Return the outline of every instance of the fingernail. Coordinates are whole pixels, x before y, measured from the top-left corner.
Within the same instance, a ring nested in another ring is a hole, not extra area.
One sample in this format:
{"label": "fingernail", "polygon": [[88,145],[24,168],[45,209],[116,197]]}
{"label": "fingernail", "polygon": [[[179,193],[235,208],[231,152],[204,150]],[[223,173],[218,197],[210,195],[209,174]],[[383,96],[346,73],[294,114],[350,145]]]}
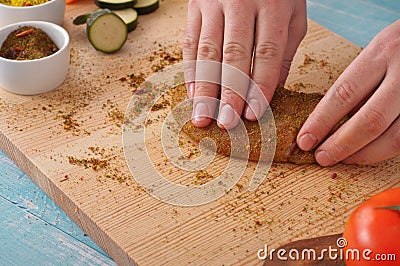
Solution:
{"label": "fingernail", "polygon": [[250,99],[248,102],[248,106],[246,107],[245,114],[245,118],[249,120],[253,120],[253,121],[258,119],[260,115],[260,104],[258,100],[254,99]]}
{"label": "fingernail", "polygon": [[335,162],[326,151],[318,151],[315,156],[317,162],[322,166],[330,166],[334,164]]}
{"label": "fingernail", "polygon": [[230,105],[226,104],[221,108],[218,119],[218,123],[226,127],[228,127],[231,122],[233,121],[234,115],[234,111]]}
{"label": "fingernail", "polygon": [[314,148],[317,144],[318,140],[313,134],[309,133],[306,133],[301,136],[300,136],[298,144],[301,149],[307,151],[308,151]]}
{"label": "fingernail", "polygon": [[201,102],[200,102],[198,103],[197,103],[194,110],[193,119],[194,121],[198,122],[202,121],[208,117],[209,117],[209,111],[208,107],[205,103]]}
{"label": "fingernail", "polygon": [[194,97],[195,87],[195,83],[190,83],[189,85],[188,83],[187,90],[187,95],[189,99],[192,99]]}

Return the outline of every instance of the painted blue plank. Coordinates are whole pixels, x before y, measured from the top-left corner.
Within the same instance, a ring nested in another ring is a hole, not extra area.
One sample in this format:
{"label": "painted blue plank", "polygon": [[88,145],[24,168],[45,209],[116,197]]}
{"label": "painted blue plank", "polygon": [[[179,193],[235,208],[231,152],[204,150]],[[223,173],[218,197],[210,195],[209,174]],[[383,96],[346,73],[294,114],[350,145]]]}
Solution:
{"label": "painted blue plank", "polygon": [[0,197],[0,265],[116,265],[110,258],[62,231],[38,217],[20,208],[16,208],[15,205],[2,197]]}
{"label": "painted blue plank", "polygon": [[[76,225],[42,190],[20,169],[0,150],[0,198],[12,203],[10,211],[15,214],[21,214],[21,209],[48,225],[58,229],[60,234],[63,232],[65,238],[72,238],[81,243],[81,245],[85,245],[97,252],[100,258],[105,257],[111,260],[108,256],[90,237],[86,236],[79,226]],[[22,232],[31,230],[31,223],[17,224]],[[17,252],[21,255],[26,254],[26,249],[31,248],[28,246],[17,246],[19,249],[13,252]],[[48,227],[41,227],[42,232],[38,234],[47,237]],[[0,227],[0,234],[8,234],[6,227]],[[44,250],[51,250],[53,246],[45,246]],[[0,250],[2,250],[1,239],[0,237]],[[30,238],[33,242],[36,238]]]}
{"label": "painted blue plank", "polygon": [[25,209],[29,212],[39,217],[49,223],[63,230],[72,236],[102,253],[107,254],[93,242],[90,237],[85,236],[84,231],[71,220],[69,218],[62,209],[57,206],[32,180],[7,157],[5,156],[4,152],[0,151],[0,195],[4,198],[14,203],[19,207]]}
{"label": "painted blue plank", "polygon": [[386,13],[397,12],[397,14],[400,10],[400,1],[396,0],[359,0],[357,1],[361,1],[367,4],[373,5],[374,8],[381,10],[380,12],[386,14]]}
{"label": "painted blue plank", "polygon": [[307,11],[310,18],[315,21],[359,46],[364,47],[372,40],[375,35],[388,25],[399,19],[400,19],[400,1],[394,0],[379,1],[369,0],[353,0],[349,1],[337,0],[307,0]]}

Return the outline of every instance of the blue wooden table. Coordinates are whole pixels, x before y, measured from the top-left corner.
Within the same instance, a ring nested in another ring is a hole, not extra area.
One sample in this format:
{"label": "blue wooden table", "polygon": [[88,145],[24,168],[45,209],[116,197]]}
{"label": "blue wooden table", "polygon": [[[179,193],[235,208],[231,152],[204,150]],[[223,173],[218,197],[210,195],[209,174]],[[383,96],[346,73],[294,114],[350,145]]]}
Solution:
{"label": "blue wooden table", "polygon": [[[115,264],[75,223],[71,221],[63,211],[45,194],[0,150],[0,265],[111,265]],[[359,46],[365,47],[380,30],[400,18],[400,0],[308,0],[308,17],[344,37]]]}

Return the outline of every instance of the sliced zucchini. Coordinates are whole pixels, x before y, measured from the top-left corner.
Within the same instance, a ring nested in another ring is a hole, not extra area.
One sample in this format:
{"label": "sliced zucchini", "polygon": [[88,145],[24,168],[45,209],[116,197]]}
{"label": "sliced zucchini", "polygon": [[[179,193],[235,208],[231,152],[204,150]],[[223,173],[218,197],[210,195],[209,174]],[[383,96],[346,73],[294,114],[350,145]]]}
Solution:
{"label": "sliced zucchini", "polygon": [[159,6],[159,0],[137,0],[137,3],[132,7],[139,13],[137,14],[142,15],[150,13],[156,10]]}
{"label": "sliced zucchini", "polygon": [[97,11],[88,19],[87,24],[87,34],[89,41],[95,49],[105,53],[111,53],[120,50],[126,41],[128,32],[127,26],[125,22],[117,15],[108,9],[102,9],[104,10]]}
{"label": "sliced zucchini", "polygon": [[136,4],[137,0],[94,0],[95,4],[101,8],[113,10],[120,10],[128,8],[131,8]]}
{"label": "sliced zucchini", "polygon": [[137,26],[138,22],[138,14],[136,10],[132,8],[126,8],[128,9],[118,10],[113,10],[113,12],[119,16],[127,25],[128,29],[128,32],[130,32],[134,30]]}
{"label": "sliced zucchini", "polygon": [[77,16],[73,21],[73,24],[76,25],[86,24],[87,20],[93,15],[93,12],[89,13],[88,13],[81,15]]}

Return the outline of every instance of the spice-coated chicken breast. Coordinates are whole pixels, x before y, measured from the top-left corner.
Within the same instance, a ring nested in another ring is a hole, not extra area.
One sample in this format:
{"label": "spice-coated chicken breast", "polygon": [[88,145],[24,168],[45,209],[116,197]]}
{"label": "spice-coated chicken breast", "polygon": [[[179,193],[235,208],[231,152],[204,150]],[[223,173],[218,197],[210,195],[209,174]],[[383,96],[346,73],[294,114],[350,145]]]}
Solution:
{"label": "spice-coated chicken breast", "polygon": [[[274,162],[286,162],[298,164],[306,164],[315,162],[313,151],[305,152],[298,148],[295,141],[298,132],[305,121],[322,97],[322,94],[313,93],[309,94],[305,93],[292,91],[279,87],[276,91],[270,104],[275,119],[276,133],[276,146]],[[246,145],[244,141],[242,145],[235,145],[231,151],[231,141],[228,132],[218,127],[216,121],[212,121],[212,123],[206,127],[202,128],[196,128],[190,121],[184,125],[182,131],[198,142],[205,137],[209,137],[215,141],[217,152],[241,158],[245,158],[249,150],[249,159],[255,161],[264,160],[268,160],[268,150],[266,150],[267,157],[260,159],[260,151],[266,148],[261,145],[261,139],[260,128],[258,122],[254,122],[243,119],[250,145]],[[172,108],[186,99],[186,90],[185,86],[179,86],[173,90],[171,104]],[[176,107],[174,114],[176,120],[181,119],[182,114],[187,112],[191,113],[191,106],[186,105],[184,111]],[[241,143],[240,138],[246,139],[245,135],[230,133],[240,140],[233,143]],[[269,141],[274,132],[267,132],[262,140]],[[272,123],[267,119],[261,118],[259,123]],[[236,127],[233,131],[237,130]]]}

